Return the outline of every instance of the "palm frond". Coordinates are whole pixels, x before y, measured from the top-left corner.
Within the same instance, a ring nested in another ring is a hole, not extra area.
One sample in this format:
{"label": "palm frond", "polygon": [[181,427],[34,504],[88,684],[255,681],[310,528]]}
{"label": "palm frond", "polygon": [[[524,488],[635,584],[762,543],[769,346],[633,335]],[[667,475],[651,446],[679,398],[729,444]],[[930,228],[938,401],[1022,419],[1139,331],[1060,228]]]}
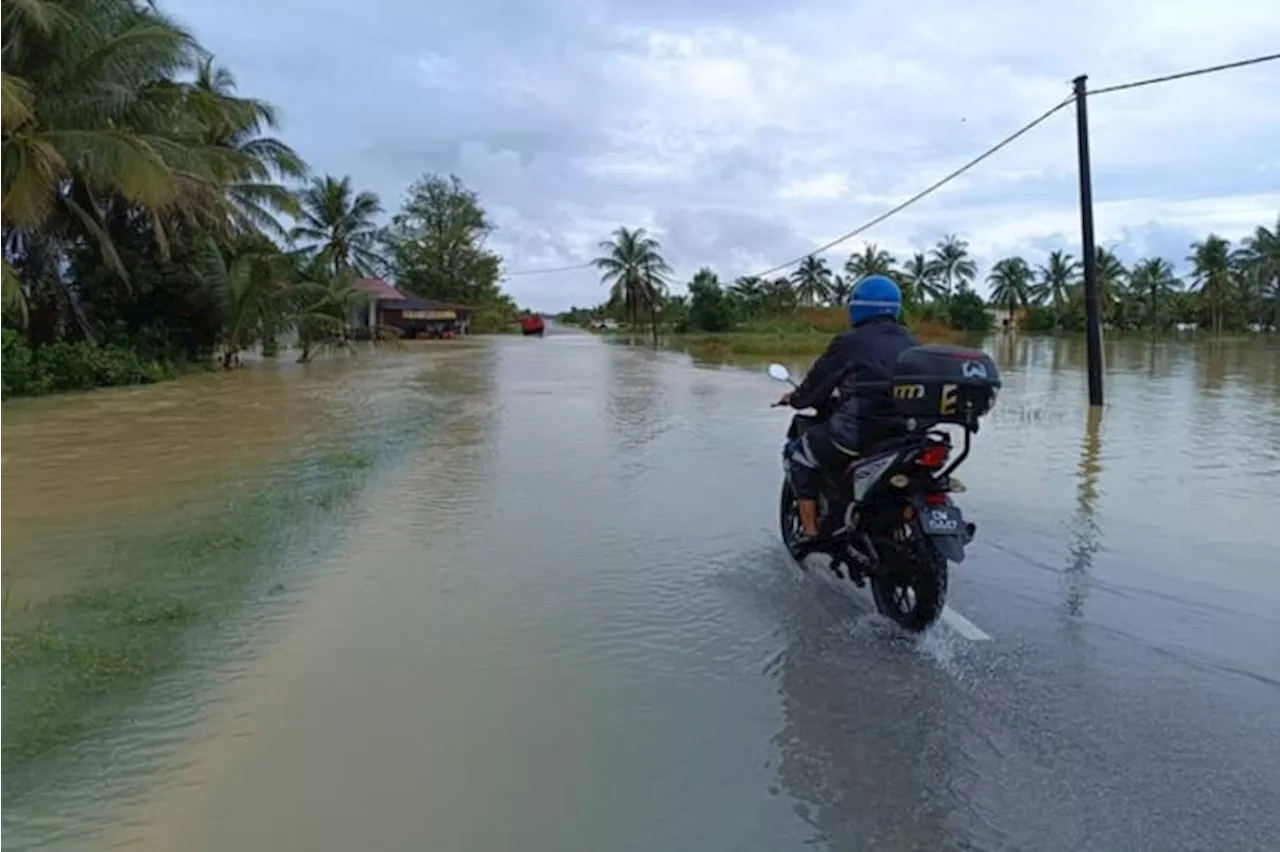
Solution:
{"label": "palm frond", "polygon": [[129,274],[121,259],[109,234],[98,219],[95,212],[96,206],[90,197],[84,205],[68,194],[61,199],[62,205],[74,215],[84,229],[88,232],[98,245],[104,263],[125,283],[129,283]]}
{"label": "palm frond", "polygon": [[54,207],[56,190],[66,173],[66,160],[52,141],[33,134],[21,133],[5,139],[0,149],[3,162],[3,218],[6,223],[25,228],[36,228],[43,224]]}
{"label": "palm frond", "polygon": [[21,282],[16,272],[8,260],[2,260],[3,299],[3,308],[13,316],[19,327],[25,327],[28,315],[28,306]]}
{"label": "palm frond", "polygon": [[32,120],[33,114],[32,92],[29,83],[11,74],[0,72],[0,119],[5,134],[9,134]]}

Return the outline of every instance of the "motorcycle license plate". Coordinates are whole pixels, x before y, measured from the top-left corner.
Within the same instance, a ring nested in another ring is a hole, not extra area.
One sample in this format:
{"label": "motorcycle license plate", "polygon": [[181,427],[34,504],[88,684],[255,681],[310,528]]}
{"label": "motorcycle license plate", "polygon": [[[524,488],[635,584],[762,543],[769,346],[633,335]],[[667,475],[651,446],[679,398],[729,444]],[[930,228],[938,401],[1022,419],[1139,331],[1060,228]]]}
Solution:
{"label": "motorcycle license plate", "polygon": [[920,518],[923,531],[929,535],[962,535],[964,531],[964,522],[961,512],[958,507],[948,503],[944,505],[927,507],[920,510]]}

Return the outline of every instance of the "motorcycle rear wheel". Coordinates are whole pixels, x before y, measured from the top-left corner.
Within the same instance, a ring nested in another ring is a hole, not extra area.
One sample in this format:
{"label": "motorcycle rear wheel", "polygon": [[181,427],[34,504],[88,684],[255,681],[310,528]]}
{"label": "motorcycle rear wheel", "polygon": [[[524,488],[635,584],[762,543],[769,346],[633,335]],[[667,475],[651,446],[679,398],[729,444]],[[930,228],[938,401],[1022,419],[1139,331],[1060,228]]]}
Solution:
{"label": "motorcycle rear wheel", "polygon": [[930,549],[928,559],[932,564],[922,565],[909,573],[897,573],[872,577],[870,583],[873,598],[878,612],[910,632],[921,632],[931,626],[940,616],[945,605],[948,575],[947,560]]}
{"label": "motorcycle rear wheel", "polygon": [[788,478],[784,476],[780,496],[780,509],[779,513],[781,538],[789,553],[797,562],[801,558],[794,545],[801,529],[798,508],[794,491]]}

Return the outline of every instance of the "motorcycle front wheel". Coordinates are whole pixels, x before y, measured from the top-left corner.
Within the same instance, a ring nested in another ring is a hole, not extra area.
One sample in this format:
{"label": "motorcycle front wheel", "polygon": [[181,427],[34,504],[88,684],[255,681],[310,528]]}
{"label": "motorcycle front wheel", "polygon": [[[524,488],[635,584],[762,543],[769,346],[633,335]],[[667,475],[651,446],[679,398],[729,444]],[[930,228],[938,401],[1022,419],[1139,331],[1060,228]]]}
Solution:
{"label": "motorcycle front wheel", "polygon": [[928,548],[927,563],[914,566],[910,572],[897,573],[872,577],[870,582],[873,598],[878,612],[908,631],[921,632],[933,624],[941,615],[945,602],[947,588],[948,568],[946,559]]}

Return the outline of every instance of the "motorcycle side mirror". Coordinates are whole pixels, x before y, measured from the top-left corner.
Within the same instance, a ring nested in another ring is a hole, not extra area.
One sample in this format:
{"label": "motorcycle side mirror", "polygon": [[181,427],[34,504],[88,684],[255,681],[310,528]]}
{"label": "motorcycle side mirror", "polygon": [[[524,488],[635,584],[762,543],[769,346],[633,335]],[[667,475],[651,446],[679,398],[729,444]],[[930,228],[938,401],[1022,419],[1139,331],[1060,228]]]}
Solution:
{"label": "motorcycle side mirror", "polygon": [[786,366],[779,363],[771,363],[768,368],[768,375],[773,379],[782,382],[789,382],[791,378],[789,371]]}

